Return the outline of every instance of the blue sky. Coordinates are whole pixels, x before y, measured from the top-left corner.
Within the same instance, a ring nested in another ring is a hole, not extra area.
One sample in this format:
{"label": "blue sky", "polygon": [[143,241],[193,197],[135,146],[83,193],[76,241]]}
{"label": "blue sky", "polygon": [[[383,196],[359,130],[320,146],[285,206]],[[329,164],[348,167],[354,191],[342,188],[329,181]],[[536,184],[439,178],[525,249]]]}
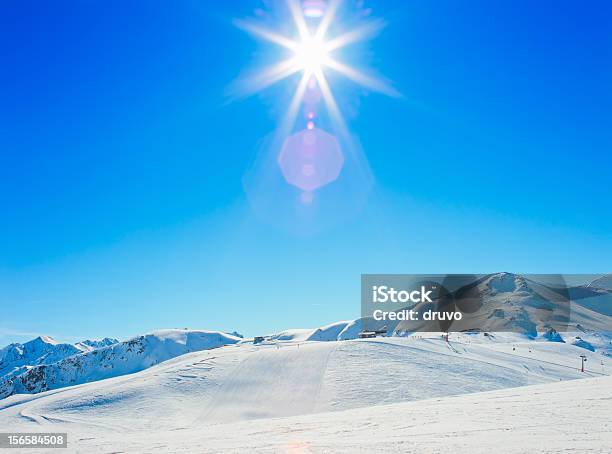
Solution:
{"label": "blue sky", "polygon": [[365,45],[345,52],[351,63],[366,60],[373,69],[389,78],[404,96],[398,100],[358,89],[339,79],[332,84],[348,124],[370,166],[375,182],[367,202],[359,213],[336,223],[317,217],[320,228],[306,236],[286,226],[301,220],[283,212],[284,225],[260,217],[246,196],[243,182],[258,155],[266,152],[261,141],[276,129],[295,79],[248,99],[228,100],[227,87],[269,49],[232,25],[232,19],[250,17],[261,3],[196,1],[166,2],[10,2],[3,6],[0,30],[0,305],[0,344],[44,333],[68,340],[100,336],[126,337],[159,328],[182,327],[235,330],[252,335],[292,327],[307,327],[359,316],[360,273],[483,273],[501,271],[544,273],[610,273],[612,242],[612,6],[603,0],[582,4],[568,1],[440,2],[383,0],[371,3],[373,14],[389,23],[380,36]]}

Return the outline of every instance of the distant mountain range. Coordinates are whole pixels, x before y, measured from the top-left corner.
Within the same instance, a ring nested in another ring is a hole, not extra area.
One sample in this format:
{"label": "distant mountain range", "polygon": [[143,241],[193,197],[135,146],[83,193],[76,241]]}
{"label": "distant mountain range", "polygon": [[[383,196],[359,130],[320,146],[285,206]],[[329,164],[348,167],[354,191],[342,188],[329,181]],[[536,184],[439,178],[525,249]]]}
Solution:
{"label": "distant mountain range", "polygon": [[52,364],[74,355],[91,351],[101,347],[112,345],[119,342],[115,339],[106,338],[101,340],[85,340],[75,344],[64,343],[60,343],[48,336],[40,336],[32,340],[23,344],[19,343],[13,343],[0,350],[0,379],[5,379],[9,377],[20,375],[35,366]]}
{"label": "distant mountain range", "polygon": [[139,336],[124,342],[118,342],[113,339],[105,339],[101,341],[86,341],[73,345],[59,343],[48,337],[42,336],[24,344],[12,344],[0,351],[0,366],[3,373],[0,377],[0,399],[18,393],[35,393],[136,372],[172,358],[186,353],[214,348],[239,342],[241,338],[225,333],[209,331],[164,330],[153,333]]}

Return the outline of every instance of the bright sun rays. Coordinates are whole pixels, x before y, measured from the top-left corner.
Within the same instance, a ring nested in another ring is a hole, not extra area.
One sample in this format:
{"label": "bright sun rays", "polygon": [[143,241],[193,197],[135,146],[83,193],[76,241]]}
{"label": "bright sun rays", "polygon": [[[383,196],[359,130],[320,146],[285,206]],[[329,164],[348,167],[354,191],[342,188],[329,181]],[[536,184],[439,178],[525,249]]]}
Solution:
{"label": "bright sun rays", "polygon": [[[282,61],[258,71],[251,79],[248,87],[245,87],[247,92],[255,92],[260,91],[288,77],[300,72],[306,81],[314,77],[320,86],[325,85],[325,71],[330,70],[335,71],[355,83],[369,90],[396,97],[400,94],[386,82],[345,64],[333,57],[332,53],[357,42],[373,37],[384,27],[384,21],[375,20],[333,37],[327,37],[330,25],[337,19],[337,13],[340,0],[333,0],[328,3],[315,29],[311,30],[307,23],[308,14],[306,14],[298,0],[286,0],[296,33],[296,38],[291,38],[264,27],[252,21],[235,21],[238,27],[265,41],[275,44],[287,50],[290,56]],[[318,17],[311,11],[310,17]],[[298,88],[303,84],[298,83]]]}
{"label": "bright sun rays", "polygon": [[[389,84],[368,72],[347,64],[340,59],[340,51],[354,44],[374,37],[385,25],[383,20],[372,20],[362,7],[358,12],[356,26],[342,30],[342,18],[351,13],[349,8],[340,8],[342,0],[283,0],[290,17],[291,32],[284,34],[253,20],[236,21],[237,26],[255,37],[278,47],[282,57],[274,64],[261,68],[240,83],[242,94],[254,94],[292,76],[296,76],[297,81],[288,106],[275,131],[275,144],[272,148],[280,173],[287,184],[300,190],[300,202],[305,205],[313,205],[316,191],[338,181],[344,182],[345,187],[369,187],[366,159],[357,152],[328,79],[331,72],[341,75],[347,80],[368,90],[396,97],[401,95]],[[327,131],[322,123],[329,122]],[[297,121],[298,115],[303,115],[303,120]],[[275,172],[270,168],[265,168],[265,172]],[[323,109],[328,116],[319,115]],[[345,23],[356,23],[349,18]],[[354,169],[351,174],[346,165]]]}

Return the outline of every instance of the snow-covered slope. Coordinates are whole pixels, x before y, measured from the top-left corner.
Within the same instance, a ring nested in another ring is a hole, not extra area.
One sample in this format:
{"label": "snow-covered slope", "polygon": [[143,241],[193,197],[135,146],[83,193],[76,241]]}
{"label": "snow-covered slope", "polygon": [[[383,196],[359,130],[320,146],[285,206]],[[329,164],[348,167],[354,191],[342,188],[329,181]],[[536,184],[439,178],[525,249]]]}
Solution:
{"label": "snow-covered slope", "polygon": [[73,436],[74,453],[117,452],[188,452],[211,453],[227,452],[282,453],[446,453],[450,454],[502,452],[508,454],[523,453],[607,453],[612,445],[612,427],[609,403],[612,398],[612,376],[449,397],[324,413],[221,424],[206,430],[201,426],[187,426],[177,430],[163,430],[145,434],[137,431],[123,432],[118,436],[109,430],[81,426]]}
{"label": "snow-covered slope", "polygon": [[[315,329],[289,329],[266,337],[270,340],[277,341],[334,341],[338,340],[341,333],[345,330],[348,325],[353,323],[353,321],[340,321]],[[353,338],[358,338],[356,334]]]}
{"label": "snow-covered slope", "polygon": [[[111,343],[105,347],[83,351],[74,346],[64,344],[70,353],[61,358],[56,354],[52,362],[50,356],[41,355],[40,351],[46,351],[50,343],[49,339],[36,339],[30,343],[23,344],[28,348],[24,352],[35,352],[43,361],[34,366],[27,366],[18,373],[12,373],[0,378],[0,399],[16,393],[34,393],[136,372],[169,359],[189,352],[209,349],[238,342],[240,338],[224,333],[208,331],[166,330],[140,336],[120,343]],[[55,342],[54,347],[60,345]]]}
{"label": "snow-covered slope", "polygon": [[[267,452],[279,452],[290,440],[300,442],[302,422],[308,422],[312,435],[321,429],[329,437],[323,446],[308,438],[322,453],[341,448],[338,440],[348,441],[347,430],[368,430],[367,415],[379,415],[371,422],[382,443],[386,425],[407,431],[404,435],[417,433],[411,428],[418,427],[423,434],[438,432],[441,436],[451,427],[454,432],[465,416],[479,422],[494,436],[506,420],[494,409],[514,401],[518,407],[504,407],[511,411],[535,414],[533,396],[520,387],[602,375],[612,372],[608,357],[567,343],[533,340],[521,335],[451,334],[450,344],[433,333],[430,337],[384,338],[329,342],[283,341],[261,345],[244,342],[217,349],[187,353],[137,373],[31,395],[14,395],[0,401],[0,425],[4,431],[68,431],[71,452],[150,452],[155,447],[162,451],[193,451],[194,446],[205,447],[213,452],[257,446]],[[511,419],[513,424],[549,427],[550,418],[571,418],[565,405],[582,389],[577,385],[568,392],[562,407],[552,406],[527,422]],[[435,407],[449,396],[497,390],[511,387],[495,405],[490,404],[497,394],[485,394],[470,403],[464,411],[456,405]],[[581,353],[588,358],[586,373],[579,372]],[[596,412],[599,406],[583,401],[581,407]],[[605,419],[600,413],[593,413],[595,427]],[[376,445],[365,443],[367,453],[372,451]],[[383,445],[400,451],[401,445]],[[172,331],[166,338],[181,334]],[[264,433],[274,440],[267,443]]]}
{"label": "snow-covered slope", "polygon": [[[415,400],[592,376],[610,372],[610,365],[599,352],[591,352],[567,343],[534,341],[518,335],[495,336],[453,334],[448,345],[439,335],[428,338],[416,337],[327,342],[284,342],[260,346],[243,343],[219,349],[188,353],[159,364],[139,373],[29,396],[16,395],[0,401],[0,409],[28,401],[26,413],[43,415],[54,420],[71,420],[75,416],[93,423],[107,418],[116,419],[133,415],[131,426],[149,430],[188,423],[204,424],[293,415]],[[579,369],[581,353],[588,357],[587,372],[581,373]]]}

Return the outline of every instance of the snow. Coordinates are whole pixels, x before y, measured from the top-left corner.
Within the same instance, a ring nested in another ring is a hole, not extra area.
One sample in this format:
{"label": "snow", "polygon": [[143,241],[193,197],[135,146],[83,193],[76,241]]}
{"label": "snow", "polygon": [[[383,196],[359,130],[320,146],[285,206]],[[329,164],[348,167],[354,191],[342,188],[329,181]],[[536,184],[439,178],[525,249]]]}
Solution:
{"label": "snow", "polygon": [[7,380],[13,377],[19,376],[35,366],[52,364],[74,355],[95,350],[104,347],[118,343],[116,339],[105,338],[101,340],[85,340],[74,344],[62,343],[57,341],[49,336],[40,336],[32,340],[23,344],[17,343],[11,344],[0,350],[0,382]]}
{"label": "snow", "polygon": [[[607,401],[612,397],[612,383],[609,378],[581,382],[562,383],[454,397],[344,411],[336,414],[331,413],[226,425],[212,432],[186,429],[169,437],[159,434],[143,446],[172,446],[174,452],[200,445],[202,452],[217,452],[221,450],[269,452],[278,449],[282,452],[450,452],[494,452],[503,447],[502,452],[584,452],[590,450],[601,452],[612,445],[612,434]],[[143,447],[142,440],[132,438],[134,447]]]}
{"label": "snow", "polygon": [[[572,298],[578,305],[586,308],[599,314],[603,314],[608,316],[612,316],[612,284],[605,282],[595,281],[587,286],[580,286],[572,288],[571,291]],[[599,284],[604,286],[600,287],[595,287]],[[608,277],[608,279],[612,279],[612,277]]]}
{"label": "snow", "polygon": [[489,277],[485,280],[484,284],[495,293],[505,293],[528,290],[524,279],[516,275],[509,273],[499,273]]}
{"label": "snow", "polygon": [[[489,335],[451,333],[449,344],[438,334],[325,342],[286,340],[257,345],[231,337],[227,345],[217,345],[224,333],[171,331],[148,334],[145,350],[183,351],[189,346],[215,345],[219,348],[191,352],[170,359],[136,373],[30,395],[17,394],[0,401],[0,425],[4,431],[68,431],[70,452],[149,452],[153,450],[179,452],[239,452],[250,448],[262,452],[276,452],[294,448],[312,452],[463,451],[486,452],[496,443],[513,439],[512,449],[523,453],[527,448],[557,450],[604,449],[610,418],[610,407],[604,400],[612,398],[611,365],[604,353],[606,337],[600,337],[602,348],[592,352],[568,343],[552,342],[514,333]],[[580,354],[587,355],[586,373],[580,372]],[[342,327],[335,325],[320,332],[336,333]]]}
{"label": "snow", "polygon": [[[509,273],[497,273],[484,276],[456,291],[455,295],[463,295],[468,302],[474,293],[482,299],[482,306],[452,324],[451,331],[463,331],[477,329],[489,331],[526,333],[534,337],[550,328],[565,329],[567,324],[571,330],[578,325],[601,332],[612,331],[612,291],[586,287],[572,287],[563,292],[551,285],[545,285],[522,276]],[[403,321],[389,327],[395,333],[402,333],[418,331],[436,331],[441,329],[437,322]],[[432,305],[429,303],[421,303],[411,307],[421,314]]]}
{"label": "snow", "polygon": [[74,346],[76,346],[84,351],[90,351],[96,349],[101,348],[115,344],[119,342],[117,339],[111,338],[104,338],[100,340],[89,339],[79,342]]}
{"label": "snow", "polygon": [[592,344],[578,336],[576,336],[571,342],[572,344],[578,347],[586,349],[590,351],[595,351],[595,349]]}
{"label": "snow", "polygon": [[[340,321],[315,329],[291,329],[280,332],[267,337],[271,340],[282,341],[335,341],[341,339],[341,334],[345,332],[348,325],[354,323],[354,321]],[[358,338],[358,331],[357,331],[352,338]]]}
{"label": "snow", "polygon": [[221,452],[344,453],[398,452],[415,453],[431,452],[442,453],[482,453],[499,452],[510,453],[555,452],[606,452],[612,443],[609,402],[612,397],[612,381],[610,377],[557,383],[460,396],[318,414],[213,425],[208,427],[198,426],[149,433],[127,432],[113,433],[112,429],[92,428],[72,436],[73,452],[146,452],[159,451],[213,453]]}
{"label": "snow", "polygon": [[88,348],[81,348],[77,345],[61,343],[48,336],[40,336],[32,340],[23,344],[17,343],[11,344],[4,348],[0,349],[0,381],[23,373],[33,366],[47,364],[51,364],[73,355],[78,354],[86,350]]}
{"label": "snow", "polygon": [[[139,336],[124,342],[112,344],[108,346],[83,352],[68,344],[73,349],[71,353],[51,363],[37,361],[35,366],[26,367],[0,378],[0,399],[16,393],[34,393],[63,387],[137,372],[169,359],[194,351],[205,350],[239,342],[241,339],[225,333],[210,331],[180,330],[163,330],[157,332]],[[42,343],[38,339],[34,341],[37,346]]]}
{"label": "snow", "polygon": [[[118,343],[114,338],[65,345],[45,336],[23,344],[13,344],[0,351],[0,426],[3,432],[68,432],[70,452],[352,452],[572,452],[609,452],[612,445],[612,335],[608,304],[612,291],[589,285],[571,289],[580,302],[572,306],[570,329],[557,331],[541,321],[541,307],[555,308],[561,301],[553,289],[516,275],[500,273],[481,277],[475,285],[487,296],[479,317],[492,319],[496,328],[506,332],[451,332],[447,341],[441,332],[417,333],[400,324],[387,330],[391,336],[358,340],[364,319],[337,322],[314,329],[290,329],[266,336],[261,344],[234,334],[200,330],[161,330]],[[582,356],[587,359],[582,373]]]}
{"label": "snow", "polygon": [[555,330],[551,328],[546,332],[542,335],[542,338],[548,341],[555,342],[565,342],[560,334]]}
{"label": "snow", "polygon": [[346,328],[353,321],[342,321],[330,324],[317,329],[311,334],[308,340],[317,341],[334,341],[339,340],[341,333],[345,332]]}
{"label": "snow", "polygon": [[276,333],[270,336],[266,336],[269,340],[278,341],[305,341],[309,338],[313,331],[312,329],[289,329]]}
{"label": "snow", "polygon": [[606,274],[594,280],[588,284],[588,287],[605,289],[612,290],[612,274]]}

